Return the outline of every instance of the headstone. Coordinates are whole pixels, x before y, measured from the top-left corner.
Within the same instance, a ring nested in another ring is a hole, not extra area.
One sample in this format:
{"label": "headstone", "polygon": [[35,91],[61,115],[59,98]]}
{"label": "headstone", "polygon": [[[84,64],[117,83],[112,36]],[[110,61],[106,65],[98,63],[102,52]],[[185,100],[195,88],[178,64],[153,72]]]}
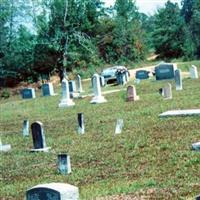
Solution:
{"label": "headstone", "polygon": [[37,185],[26,191],[26,200],[78,200],[79,198],[79,192],[78,187],[76,187],[72,185],[61,183],[51,183],[47,184],[43,184]]}
{"label": "headstone", "polygon": [[47,151],[51,148],[49,147],[47,147],[46,144],[45,135],[43,129],[43,124],[41,122],[37,121],[35,122],[31,125],[32,134],[33,144],[33,149],[30,151],[38,151],[49,152]]}
{"label": "headstone", "polygon": [[33,88],[26,88],[22,90],[22,98],[25,99],[29,99],[36,98],[35,91],[35,89]]}
{"label": "headstone", "polygon": [[78,92],[81,93],[83,92],[81,79],[80,75],[77,75],[77,80]]}
{"label": "headstone", "polygon": [[42,92],[43,96],[54,96],[55,95],[53,85],[52,83],[46,83],[42,85]]}
{"label": "headstone", "polygon": [[125,71],[125,74],[126,82],[129,82],[129,72],[127,71]]}
{"label": "headstone", "polygon": [[134,85],[130,85],[132,86],[128,86],[127,89],[127,99],[128,103],[130,101],[135,101],[139,100],[139,96],[137,96],[136,89]]}
{"label": "headstone", "polygon": [[93,86],[94,96],[90,102],[90,103],[94,104],[98,103],[102,103],[107,102],[105,98],[104,99],[104,95],[103,97],[101,93],[100,81],[99,76],[98,74],[94,74],[92,78],[93,84]]}
{"label": "headstone", "polygon": [[196,200],[200,200],[200,193],[197,197],[196,195]]}
{"label": "headstone", "polygon": [[83,113],[78,113],[78,133],[80,134],[84,134],[85,132],[84,118],[84,117]]}
{"label": "headstone", "polygon": [[127,81],[126,82],[127,79],[125,70],[117,70],[116,75],[117,80],[117,84],[121,85],[125,85]]}
{"label": "headstone", "polygon": [[7,152],[11,150],[11,146],[12,145],[8,144],[3,145],[0,137],[0,152]]}
{"label": "headstone", "polygon": [[182,86],[182,78],[181,71],[182,70],[179,69],[175,70],[175,78],[176,90],[182,90],[183,89]]}
{"label": "headstone", "polygon": [[200,109],[191,109],[189,110],[175,110],[167,111],[159,115],[161,117],[166,117],[181,116],[200,116]]}
{"label": "headstone", "polygon": [[103,76],[99,76],[100,80],[100,84],[102,88],[103,87],[107,84],[105,84],[105,80]]}
{"label": "headstone", "polygon": [[69,81],[69,91],[72,92],[76,92],[76,82],[74,80],[70,80],[72,81]]}
{"label": "headstone", "polygon": [[193,79],[198,79],[198,71],[196,66],[193,65],[191,66],[189,72],[190,70],[190,77]]}
{"label": "headstone", "polygon": [[23,123],[23,128],[22,132],[24,137],[29,136],[29,120],[24,120]]}
{"label": "headstone", "polygon": [[175,64],[165,63],[161,63],[163,64],[159,64],[156,68],[155,66],[155,72],[156,80],[172,79],[174,78],[174,72],[176,69],[177,68]]}
{"label": "headstone", "polygon": [[143,80],[144,79],[148,79],[149,77],[149,72],[145,70],[139,70],[137,71],[136,72],[136,79]]}
{"label": "headstone", "polygon": [[172,87],[170,83],[166,83],[168,84],[163,88],[163,92],[162,93],[165,100],[172,99]]}
{"label": "headstone", "polygon": [[71,173],[71,169],[70,156],[64,153],[60,153],[62,154],[58,154],[58,172],[64,175],[66,175],[70,173]]}
{"label": "headstone", "polygon": [[192,150],[195,150],[200,151],[200,142],[196,142],[198,143],[193,143],[192,146]]}
{"label": "headstone", "polygon": [[122,131],[122,129],[124,125],[123,119],[117,119],[116,127],[115,130],[115,134],[120,134]]}
{"label": "headstone", "polygon": [[74,106],[75,104],[71,98],[70,97],[69,87],[68,80],[64,78],[62,81],[62,98],[59,104],[59,107],[67,107]]}
{"label": "headstone", "polygon": [[127,81],[126,76],[126,72],[123,72],[122,75],[122,85],[125,85]]}

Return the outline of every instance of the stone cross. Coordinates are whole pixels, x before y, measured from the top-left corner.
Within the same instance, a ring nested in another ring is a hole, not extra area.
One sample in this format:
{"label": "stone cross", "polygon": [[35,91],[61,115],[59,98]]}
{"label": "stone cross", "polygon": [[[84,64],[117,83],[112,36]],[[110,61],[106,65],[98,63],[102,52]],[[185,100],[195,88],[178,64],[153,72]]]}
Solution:
{"label": "stone cross", "polygon": [[163,88],[163,95],[164,99],[169,100],[167,99],[172,99],[172,87],[170,83],[166,83],[168,84]]}
{"label": "stone cross", "polygon": [[78,133],[80,134],[84,134],[85,132],[84,118],[84,117],[83,113],[78,113]]}
{"label": "stone cross", "polygon": [[53,84],[51,83],[46,83],[42,85],[42,92],[43,96],[52,96],[56,95],[54,92]]}
{"label": "stone cross", "polygon": [[183,89],[182,86],[182,76],[181,71],[182,70],[179,69],[175,70],[175,78],[176,90],[182,90]]}
{"label": "stone cross", "polygon": [[33,149],[30,151],[38,151],[49,152],[47,151],[51,148],[49,147],[47,147],[46,144],[45,135],[43,129],[43,124],[41,122],[37,121],[31,124],[32,135],[33,143]]}
{"label": "stone cross", "polygon": [[46,184],[43,184],[37,185],[26,191],[26,200],[78,200],[79,198],[79,192],[78,187],[64,183],[50,183]]}
{"label": "stone cross", "polygon": [[58,154],[58,172],[64,175],[66,175],[70,173],[71,173],[71,169],[70,156],[64,153],[60,153],[62,154]]}
{"label": "stone cross", "polygon": [[127,89],[127,99],[128,103],[130,101],[135,101],[139,100],[139,96],[137,96],[136,91],[136,89],[134,85],[130,85],[132,86],[128,86]]}
{"label": "stone cross", "polygon": [[81,93],[83,92],[82,86],[81,77],[80,75],[77,75],[77,80],[78,92]]}
{"label": "stone cross", "polygon": [[115,134],[120,134],[122,131],[122,129],[124,125],[123,119],[117,119],[117,121],[115,129]]}
{"label": "stone cross", "polygon": [[92,78],[93,88],[94,96],[90,102],[90,103],[94,104],[98,103],[102,103],[107,102],[105,98],[104,97],[103,95],[102,97],[101,90],[99,75],[98,74],[94,74]]}
{"label": "stone cross", "polygon": [[22,132],[24,137],[29,136],[29,120],[24,120],[23,123],[23,128]]}
{"label": "stone cross", "polygon": [[59,104],[59,107],[65,107],[74,106],[75,104],[71,98],[70,99],[69,85],[68,80],[65,78],[63,79],[61,85],[62,83],[62,98]]}
{"label": "stone cross", "polygon": [[189,72],[190,70],[190,77],[193,79],[198,79],[198,71],[196,66],[193,65],[191,66]]}

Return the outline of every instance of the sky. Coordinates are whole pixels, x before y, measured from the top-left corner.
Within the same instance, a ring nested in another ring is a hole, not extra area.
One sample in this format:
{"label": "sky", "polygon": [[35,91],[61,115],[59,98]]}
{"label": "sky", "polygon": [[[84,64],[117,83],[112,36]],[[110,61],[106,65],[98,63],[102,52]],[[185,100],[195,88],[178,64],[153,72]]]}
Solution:
{"label": "sky", "polygon": [[[154,14],[156,12],[157,8],[163,7],[167,1],[168,0],[136,0],[136,4],[139,9],[139,11],[144,13],[150,15]],[[104,1],[106,6],[109,6],[114,4],[115,0],[102,0]],[[178,5],[180,6],[180,5],[181,0],[171,0],[171,2],[176,3],[180,4]]]}

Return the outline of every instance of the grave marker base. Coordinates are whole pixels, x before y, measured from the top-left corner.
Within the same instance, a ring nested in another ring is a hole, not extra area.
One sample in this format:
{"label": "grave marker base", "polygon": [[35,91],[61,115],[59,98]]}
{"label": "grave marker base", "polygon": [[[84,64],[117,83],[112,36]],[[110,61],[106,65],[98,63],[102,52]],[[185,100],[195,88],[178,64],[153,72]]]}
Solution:
{"label": "grave marker base", "polygon": [[108,101],[102,96],[96,96],[94,97],[93,98],[90,102],[92,104],[104,103]]}
{"label": "grave marker base", "polygon": [[11,150],[11,145],[9,144],[5,144],[7,145],[0,145],[0,152],[7,152]]}
{"label": "grave marker base", "polygon": [[44,148],[36,149],[32,149],[29,151],[34,152],[50,152],[48,151],[52,148],[50,147],[46,147]]}
{"label": "grave marker base", "polygon": [[59,103],[59,107],[61,108],[64,107],[68,107],[73,106],[76,104],[70,99],[68,100],[64,100]]}

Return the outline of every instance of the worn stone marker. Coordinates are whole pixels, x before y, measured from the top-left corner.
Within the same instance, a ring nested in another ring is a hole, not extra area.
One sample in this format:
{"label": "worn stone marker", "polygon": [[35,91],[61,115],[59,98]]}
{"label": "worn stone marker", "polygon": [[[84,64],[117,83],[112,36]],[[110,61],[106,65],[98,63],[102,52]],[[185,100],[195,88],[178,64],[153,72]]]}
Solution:
{"label": "worn stone marker", "polygon": [[145,70],[140,70],[136,71],[136,79],[142,80],[145,79],[149,79],[149,72]]}
{"label": "worn stone marker", "polygon": [[31,124],[32,135],[33,143],[33,149],[31,149],[31,151],[36,152],[38,151],[47,152],[49,151],[50,147],[47,147],[46,144],[45,135],[43,129],[43,124],[41,122],[37,121]]}
{"label": "worn stone marker", "polygon": [[129,72],[127,71],[125,71],[125,74],[126,82],[129,82],[130,78],[129,80]]}
{"label": "worn stone marker", "polygon": [[98,74],[94,74],[92,78],[93,84],[92,84],[93,86],[94,96],[90,102],[90,103],[94,104],[107,102],[105,98],[104,99],[104,95],[103,97],[101,93],[100,81],[99,76]]}
{"label": "worn stone marker", "polygon": [[71,173],[71,169],[70,156],[64,153],[60,153],[62,154],[58,154],[58,172],[64,175],[66,175],[70,173]]}
{"label": "worn stone marker", "polygon": [[79,192],[78,187],[69,184],[61,183],[49,183],[47,184],[43,184],[37,185],[26,191],[26,200],[78,200],[79,198]]}
{"label": "worn stone marker", "polygon": [[139,96],[137,96],[136,89],[134,85],[131,85],[127,87],[127,100],[128,102],[132,101],[136,101],[139,100]]}
{"label": "worn stone marker", "polygon": [[29,99],[36,98],[35,91],[35,89],[33,88],[26,88],[22,90],[22,98],[25,99]]}
{"label": "worn stone marker", "polygon": [[177,68],[178,67],[174,64],[168,63],[163,63],[159,64],[159,65],[155,67],[155,74],[156,80],[172,79],[174,78],[174,73]]}
{"label": "worn stone marker", "polygon": [[200,142],[196,142],[198,143],[193,143],[192,146],[192,150],[195,150],[200,151]]}
{"label": "worn stone marker", "polygon": [[173,110],[167,111],[159,115],[161,117],[172,117],[176,116],[174,117],[179,116],[200,116],[200,109],[190,109],[188,110]]}
{"label": "worn stone marker", "polygon": [[190,74],[190,77],[193,79],[198,79],[198,71],[196,66],[192,65],[189,70]]}
{"label": "worn stone marker", "polygon": [[69,92],[76,92],[76,82],[74,80],[70,80],[69,83]]}
{"label": "worn stone marker", "polygon": [[78,89],[77,89],[79,93],[82,93],[83,92],[82,85],[81,76],[79,75],[78,74],[76,80],[77,78],[77,85]]}
{"label": "worn stone marker", "polygon": [[54,92],[53,84],[51,83],[46,83],[42,85],[42,92],[43,96],[55,96],[56,94]]}
{"label": "worn stone marker", "polygon": [[8,144],[3,145],[0,137],[0,152],[7,152],[11,150],[11,146],[12,145]]}
{"label": "worn stone marker", "polygon": [[122,131],[122,129],[124,125],[123,119],[117,119],[117,121],[115,129],[115,134],[120,134]]}
{"label": "worn stone marker", "polygon": [[104,76],[99,76],[100,80],[100,84],[102,88],[103,87],[106,85],[105,82]]}
{"label": "worn stone marker", "polygon": [[29,120],[24,120],[23,123],[23,128],[22,132],[24,137],[29,136]]}
{"label": "worn stone marker", "polygon": [[182,70],[179,69],[175,70],[175,78],[176,90],[182,90],[183,89],[182,84],[182,78],[181,71]]}
{"label": "worn stone marker", "polygon": [[75,104],[71,98],[70,97],[69,87],[68,80],[64,78],[62,81],[62,98],[59,104],[59,107],[67,107],[74,106]]}
{"label": "worn stone marker", "polygon": [[170,83],[166,83],[168,84],[162,89],[162,96],[163,96],[165,100],[172,99],[172,87]]}
{"label": "worn stone marker", "polygon": [[85,132],[84,118],[84,117],[83,113],[78,113],[78,118],[77,116],[78,120],[78,133],[80,134],[84,134]]}

